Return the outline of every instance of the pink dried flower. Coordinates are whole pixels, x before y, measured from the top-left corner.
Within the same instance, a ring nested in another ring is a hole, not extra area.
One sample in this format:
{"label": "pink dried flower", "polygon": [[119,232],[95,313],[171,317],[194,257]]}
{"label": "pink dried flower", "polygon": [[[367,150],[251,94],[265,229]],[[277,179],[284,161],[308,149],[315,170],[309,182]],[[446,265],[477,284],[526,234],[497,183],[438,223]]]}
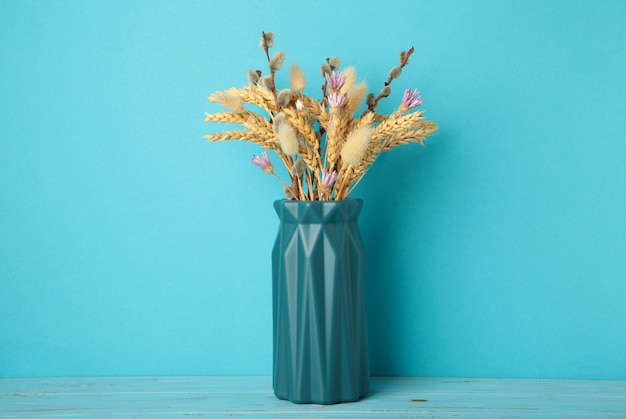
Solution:
{"label": "pink dried flower", "polygon": [[341,89],[346,81],[347,76],[340,72],[334,72],[333,70],[332,74],[326,73],[325,76],[328,86],[328,87],[332,93]]}
{"label": "pink dried flower", "polygon": [[253,155],[253,157],[251,163],[263,170],[265,173],[269,174],[273,174],[274,172],[274,167],[272,163],[270,161],[267,152],[262,152],[262,157],[256,156],[258,155]]}
{"label": "pink dried flower", "polygon": [[329,188],[336,182],[338,175],[339,174],[335,171],[331,172],[327,170],[323,170],[321,180],[321,185],[319,185],[323,188]]}
{"label": "pink dried flower", "polygon": [[401,104],[401,109],[405,110],[409,110],[422,104],[422,97],[417,89],[413,89],[407,88],[404,93]]}
{"label": "pink dried flower", "polygon": [[330,93],[328,96],[328,101],[331,108],[339,108],[343,106],[345,102],[346,97],[343,95],[339,93]]}

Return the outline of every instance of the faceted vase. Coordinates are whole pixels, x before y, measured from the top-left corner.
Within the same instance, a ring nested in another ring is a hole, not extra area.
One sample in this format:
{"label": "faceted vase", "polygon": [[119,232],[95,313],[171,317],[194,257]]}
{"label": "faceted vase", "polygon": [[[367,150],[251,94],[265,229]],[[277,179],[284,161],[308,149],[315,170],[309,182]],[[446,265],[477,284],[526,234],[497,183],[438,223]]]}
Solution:
{"label": "faceted vase", "polygon": [[275,201],[274,206],[281,222],[272,254],[273,282],[273,386],[276,397],[298,403],[330,404],[355,401],[369,393],[369,367],[366,328],[365,295],[365,255],[357,219],[363,204],[361,200],[347,199],[340,201]]}

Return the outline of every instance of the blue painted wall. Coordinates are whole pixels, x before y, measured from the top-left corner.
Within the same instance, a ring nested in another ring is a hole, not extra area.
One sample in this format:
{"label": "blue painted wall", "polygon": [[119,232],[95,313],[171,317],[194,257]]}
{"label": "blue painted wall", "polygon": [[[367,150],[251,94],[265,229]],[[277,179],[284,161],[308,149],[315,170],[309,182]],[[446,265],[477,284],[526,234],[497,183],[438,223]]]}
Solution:
{"label": "blue painted wall", "polygon": [[369,304],[372,371],[383,375],[626,379],[626,28],[625,1],[421,1],[375,2],[112,1],[0,1],[0,377],[80,375],[239,375],[271,373],[271,325],[270,252],[278,224],[271,203],[280,196],[280,185],[248,162],[259,149],[246,143],[207,144],[201,136],[223,128],[203,123],[203,113],[220,109],[205,100],[210,92],[246,83],[246,70],[265,65],[258,43],[261,30],[276,31],[276,48],[286,50],[287,64],[299,62],[308,74],[311,94],[317,94],[319,65],[326,56],[339,56],[345,64],[355,65],[368,84],[379,88],[400,51],[414,45],[417,51],[382,110],[391,111],[405,86],[420,88],[427,116],[442,126],[425,148],[407,146],[382,157],[353,195],[366,201],[360,223],[369,253]]}

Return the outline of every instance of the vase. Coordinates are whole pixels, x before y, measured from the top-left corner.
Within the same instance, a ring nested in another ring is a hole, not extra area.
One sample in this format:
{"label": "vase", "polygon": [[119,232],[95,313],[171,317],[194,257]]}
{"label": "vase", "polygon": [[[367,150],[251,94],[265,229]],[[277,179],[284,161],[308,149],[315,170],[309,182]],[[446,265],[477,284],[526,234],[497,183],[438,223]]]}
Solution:
{"label": "vase", "polygon": [[276,397],[298,403],[330,404],[356,401],[369,393],[369,367],[366,326],[365,256],[363,243],[358,225],[358,218],[363,202],[357,199],[348,199],[340,201],[303,201],[281,200],[273,203],[280,221],[279,229],[272,254],[273,288],[273,386]]}

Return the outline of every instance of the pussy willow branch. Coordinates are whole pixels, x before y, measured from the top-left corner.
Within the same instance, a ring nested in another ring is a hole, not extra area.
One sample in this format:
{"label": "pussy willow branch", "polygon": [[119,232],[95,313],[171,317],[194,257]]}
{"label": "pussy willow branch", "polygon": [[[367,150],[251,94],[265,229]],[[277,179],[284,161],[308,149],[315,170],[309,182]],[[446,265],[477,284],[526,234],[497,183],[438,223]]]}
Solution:
{"label": "pussy willow branch", "polygon": [[[411,47],[406,53],[401,62],[399,67],[402,69],[408,64],[409,59],[410,55],[414,53],[414,47]],[[389,79],[385,82],[385,86],[389,86],[393,79],[393,78],[390,74]]]}
{"label": "pussy willow branch", "polygon": [[[276,111],[276,113],[280,113],[280,107],[278,103],[275,82],[275,71],[270,67],[271,76],[272,84],[272,94],[273,94]],[[268,62],[268,66],[270,62],[271,61],[269,53],[269,49],[266,42],[263,43],[263,48],[266,54],[266,55]],[[262,31],[262,36],[264,40],[265,38],[265,33],[266,32]]]}
{"label": "pussy willow branch", "polygon": [[[414,47],[411,47],[406,53],[403,58],[403,59],[400,64],[399,68],[402,69],[408,64],[409,58],[414,52]],[[384,97],[381,93],[376,98],[374,104],[373,104],[367,108],[373,112],[377,109],[378,105],[378,102]],[[389,86],[393,80],[394,79],[390,74],[387,80],[384,84],[385,87]]]}

